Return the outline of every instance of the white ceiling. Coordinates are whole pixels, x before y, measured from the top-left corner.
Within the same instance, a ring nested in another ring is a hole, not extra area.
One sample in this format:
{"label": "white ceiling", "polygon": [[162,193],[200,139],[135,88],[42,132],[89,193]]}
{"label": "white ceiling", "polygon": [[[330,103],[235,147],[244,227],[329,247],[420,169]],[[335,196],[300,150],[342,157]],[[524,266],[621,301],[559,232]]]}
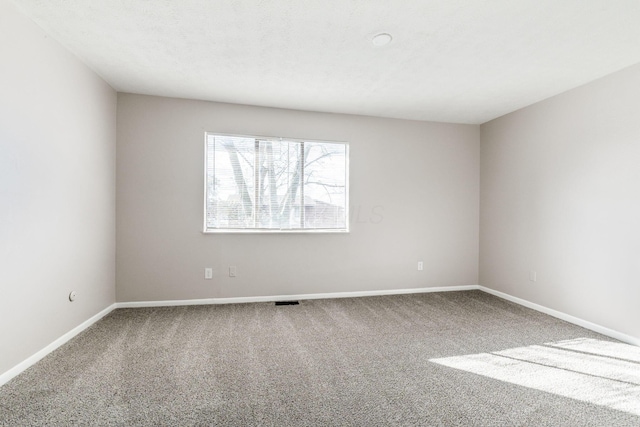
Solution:
{"label": "white ceiling", "polygon": [[[13,0],[19,7],[50,35],[72,51],[118,91],[307,110],[462,123],[481,123],[640,62],[640,0],[173,0]],[[384,47],[374,47],[370,39],[380,31],[394,35],[392,43]]]}

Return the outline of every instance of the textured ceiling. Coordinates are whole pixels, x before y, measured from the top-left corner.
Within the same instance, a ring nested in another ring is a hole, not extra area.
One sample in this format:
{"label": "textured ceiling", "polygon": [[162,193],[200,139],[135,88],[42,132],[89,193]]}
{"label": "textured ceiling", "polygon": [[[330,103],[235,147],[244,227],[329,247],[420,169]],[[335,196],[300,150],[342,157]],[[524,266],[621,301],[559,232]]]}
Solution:
{"label": "textured ceiling", "polygon": [[[590,81],[640,61],[640,0],[225,0],[13,0],[29,17],[109,82],[117,91],[307,110],[462,123],[481,123]],[[394,35],[392,43],[384,47],[374,47],[370,39],[380,31]]]}

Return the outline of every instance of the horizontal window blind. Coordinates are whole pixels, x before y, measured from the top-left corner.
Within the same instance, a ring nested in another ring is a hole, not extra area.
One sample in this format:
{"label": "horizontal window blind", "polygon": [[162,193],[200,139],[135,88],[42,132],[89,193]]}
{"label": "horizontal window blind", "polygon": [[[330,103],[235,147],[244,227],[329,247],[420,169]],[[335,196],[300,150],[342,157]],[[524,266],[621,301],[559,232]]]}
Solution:
{"label": "horizontal window blind", "polygon": [[287,140],[283,139],[220,135],[206,133],[206,166],[205,231],[279,231],[348,231],[348,145],[344,143]]}

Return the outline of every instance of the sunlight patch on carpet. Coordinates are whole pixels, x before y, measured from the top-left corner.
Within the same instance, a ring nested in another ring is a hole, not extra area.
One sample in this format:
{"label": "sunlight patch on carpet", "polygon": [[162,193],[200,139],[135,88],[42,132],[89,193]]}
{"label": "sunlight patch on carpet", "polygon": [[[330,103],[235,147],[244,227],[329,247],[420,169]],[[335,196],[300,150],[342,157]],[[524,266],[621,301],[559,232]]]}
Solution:
{"label": "sunlight patch on carpet", "polygon": [[526,387],[611,408],[640,416],[640,348],[625,344],[591,339],[582,338],[539,345],[534,345],[493,352],[434,359],[429,360],[438,364]]}

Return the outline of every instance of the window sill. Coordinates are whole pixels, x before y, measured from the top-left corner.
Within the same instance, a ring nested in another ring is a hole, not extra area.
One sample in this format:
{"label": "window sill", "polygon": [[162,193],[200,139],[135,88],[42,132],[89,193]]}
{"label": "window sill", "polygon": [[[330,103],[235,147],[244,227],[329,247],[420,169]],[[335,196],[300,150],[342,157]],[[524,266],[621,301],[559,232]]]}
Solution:
{"label": "window sill", "polygon": [[271,229],[208,229],[201,232],[204,234],[347,234],[351,232],[346,229],[295,229],[291,230]]}

